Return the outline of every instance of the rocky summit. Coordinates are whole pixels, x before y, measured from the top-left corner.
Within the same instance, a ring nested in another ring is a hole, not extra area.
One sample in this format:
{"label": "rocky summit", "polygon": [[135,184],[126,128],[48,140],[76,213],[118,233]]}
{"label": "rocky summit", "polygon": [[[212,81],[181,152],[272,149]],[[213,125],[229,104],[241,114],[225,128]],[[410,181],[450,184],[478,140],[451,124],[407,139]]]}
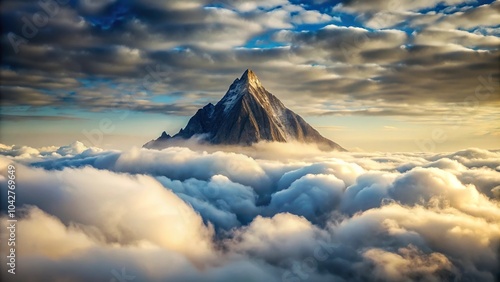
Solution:
{"label": "rocky summit", "polygon": [[167,147],[175,141],[181,141],[195,136],[208,143],[214,144],[241,145],[249,145],[261,141],[287,142],[294,141],[316,144],[323,150],[329,150],[346,151],[340,145],[324,137],[301,117],[289,109],[276,97],[265,89],[254,72],[248,68],[240,78],[234,81],[225,95],[216,105],[210,103],[200,109],[196,113],[189,121],[186,127],[173,136],[171,136],[165,132],[157,139],[144,144],[145,148],[159,149]]}

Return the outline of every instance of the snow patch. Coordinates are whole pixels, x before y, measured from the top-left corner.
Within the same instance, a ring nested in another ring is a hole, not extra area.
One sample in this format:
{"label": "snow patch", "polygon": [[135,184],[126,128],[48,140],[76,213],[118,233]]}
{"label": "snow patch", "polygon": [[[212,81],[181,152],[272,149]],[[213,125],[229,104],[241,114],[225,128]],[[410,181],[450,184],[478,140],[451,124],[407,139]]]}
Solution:
{"label": "snow patch", "polygon": [[225,113],[229,112],[245,93],[245,83],[242,81],[237,79],[230,88],[226,94],[220,102],[224,107],[224,113]]}

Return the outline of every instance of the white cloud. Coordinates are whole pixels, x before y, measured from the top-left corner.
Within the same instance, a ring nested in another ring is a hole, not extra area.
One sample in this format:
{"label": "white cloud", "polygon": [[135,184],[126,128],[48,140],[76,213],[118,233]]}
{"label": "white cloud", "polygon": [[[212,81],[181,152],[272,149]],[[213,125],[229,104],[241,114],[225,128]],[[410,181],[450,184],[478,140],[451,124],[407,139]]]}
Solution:
{"label": "white cloud", "polygon": [[426,254],[411,246],[410,247],[397,249],[397,252],[389,252],[382,249],[371,249],[363,253],[363,256],[375,264],[374,272],[376,276],[380,277],[387,281],[402,281],[407,279],[407,277],[413,277],[417,276],[426,281],[440,281],[440,272],[453,270],[453,266],[446,256],[439,253]]}
{"label": "white cloud", "polygon": [[494,3],[482,5],[475,8],[470,9],[464,12],[459,12],[452,14],[448,16],[443,16],[442,19],[436,22],[436,28],[460,28],[469,29],[481,26],[485,27],[490,26],[494,27],[500,25],[500,2],[496,0]]}
{"label": "white cloud", "polygon": [[296,15],[292,16],[292,22],[296,24],[316,24],[328,22],[332,21],[334,19],[329,15],[320,13],[319,11],[303,10]]}
{"label": "white cloud", "polygon": [[240,11],[244,12],[248,12],[253,11],[259,9],[267,9],[274,8],[281,5],[286,5],[290,3],[286,0],[264,0],[248,1],[234,0],[230,0],[228,1],[224,1],[224,3]]}
{"label": "white cloud", "polygon": [[495,36],[486,36],[465,31],[452,29],[443,29],[429,28],[417,33],[414,37],[414,43],[417,44],[438,45],[455,44],[471,48],[495,48],[500,45],[500,38]]}
{"label": "white cloud", "polygon": [[314,222],[316,218],[326,215],[337,207],[340,203],[343,192],[345,188],[345,183],[333,175],[315,174],[308,174],[293,182],[287,189],[285,189],[277,192],[271,196],[271,200],[269,208],[273,214],[281,212],[290,212],[294,214],[298,214],[305,217],[309,220]]}
{"label": "white cloud", "polygon": [[342,10],[352,12],[396,11],[415,11],[424,8],[428,8],[436,6],[439,3],[443,3],[447,5],[451,5],[466,2],[473,2],[469,0],[444,0],[446,1],[438,0],[418,0],[414,1],[410,0],[402,1],[366,0],[357,0],[355,1],[350,1],[346,4],[339,4],[333,9],[338,10]]}
{"label": "white cloud", "polygon": [[[377,29],[391,27],[406,21],[410,23],[410,26],[416,26],[420,25],[431,26],[437,28],[454,29],[463,28],[468,29],[481,26],[497,26],[500,22],[500,17],[498,13],[499,2],[496,1],[490,4],[485,4],[477,7],[467,6],[460,9],[455,9],[453,5],[461,3],[472,3],[476,1],[455,0],[443,1],[432,0],[412,1],[385,1],[381,0],[373,1],[350,1],[346,4],[339,4],[333,8],[333,11],[342,11],[358,15],[358,19],[364,22],[366,26]],[[439,3],[449,6],[441,12],[430,11],[425,14],[418,11],[422,9],[435,7]]]}
{"label": "white cloud", "polygon": [[228,244],[233,246],[235,251],[249,254],[256,255],[270,261],[279,262],[282,258],[299,257],[300,253],[306,250],[311,249],[316,245],[315,241],[321,233],[321,230],[314,226],[309,221],[302,217],[287,213],[278,213],[271,218],[256,217],[249,226],[242,228],[236,232],[233,239]]}
{"label": "white cloud", "polygon": [[[263,143],[244,148],[230,147],[228,152],[222,147],[169,148],[159,151],[136,149],[127,152],[90,150],[75,143],[61,148],[24,148],[24,152],[34,152],[19,159],[19,146],[1,145],[0,170],[5,171],[8,164],[15,163],[18,177],[18,208],[23,210],[18,221],[19,278],[26,281],[66,279],[72,281],[109,280],[113,269],[120,271],[124,267],[141,281],[231,281],[245,277],[253,281],[278,281],[308,278],[312,281],[352,280],[357,281],[376,280],[399,281],[422,277],[429,281],[452,280],[458,277],[471,280],[494,281],[499,261],[500,207],[498,199],[500,152],[472,149],[446,154],[403,153],[395,154],[322,152],[307,145]],[[7,179],[2,175],[0,192],[4,193]],[[3,227],[7,224],[5,215],[1,220]]]}

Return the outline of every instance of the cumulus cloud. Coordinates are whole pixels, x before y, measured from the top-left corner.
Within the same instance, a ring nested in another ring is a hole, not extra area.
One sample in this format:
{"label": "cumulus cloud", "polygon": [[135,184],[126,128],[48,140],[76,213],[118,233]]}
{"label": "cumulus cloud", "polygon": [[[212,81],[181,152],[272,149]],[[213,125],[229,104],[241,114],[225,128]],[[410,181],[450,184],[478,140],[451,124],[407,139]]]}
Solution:
{"label": "cumulus cloud", "polygon": [[[379,280],[394,281],[422,279],[433,281],[456,279],[495,281],[498,277],[498,250],[500,243],[499,152],[475,149],[443,154],[403,153],[398,154],[321,152],[310,147],[290,144],[294,149],[273,150],[280,144],[262,143],[234,152],[236,148],[174,147],[158,151],[139,149],[122,152],[87,148],[77,142],[63,147],[35,148],[1,145],[0,170],[5,171],[8,164],[16,165],[18,178],[17,203],[19,207],[18,235],[19,277],[26,281],[65,279],[69,281],[106,280],[123,270],[141,280],[228,281],[244,277],[254,281],[322,281],[343,280],[356,281]],[[5,193],[7,179],[1,176],[1,193]],[[289,154],[295,151],[306,151],[308,156]],[[2,226],[7,225],[6,216],[1,217]]]}
{"label": "cumulus cloud", "polygon": [[[138,244],[144,241],[168,248],[193,257],[207,253],[211,246],[209,239],[212,230],[202,224],[201,218],[181,200],[151,177],[122,175],[90,168],[84,168],[79,170],[67,169],[53,173],[38,169],[33,170],[18,165],[17,170],[20,175],[26,171],[31,176],[23,180],[18,180],[18,185],[24,188],[16,193],[20,199],[19,204],[29,206],[36,206],[47,213],[55,216],[67,225],[73,224],[86,226],[88,232],[103,242],[130,245]],[[196,240],[198,244],[194,247],[186,242],[192,239]],[[148,206],[147,211],[139,212],[142,206]],[[173,236],[162,236],[168,232]],[[137,226],[129,225],[134,222]]]}
{"label": "cumulus cloud", "polygon": [[246,253],[257,256],[274,263],[279,264],[283,263],[283,258],[297,257],[300,258],[303,252],[314,248],[315,240],[320,238],[322,232],[326,235],[326,232],[320,230],[304,218],[288,213],[278,213],[270,218],[266,218],[259,216],[254,219],[251,224],[236,231],[234,237],[229,244],[232,245],[235,251]]}
{"label": "cumulus cloud", "polygon": [[373,262],[376,275],[388,281],[399,281],[407,279],[409,277],[421,277],[421,279],[428,281],[439,281],[443,279],[446,279],[453,268],[451,262],[443,255],[439,253],[423,254],[416,249],[411,247],[407,248],[401,248],[396,252],[390,252],[380,249],[371,249],[363,253],[364,257]]}
{"label": "cumulus cloud", "polygon": [[[124,268],[139,281],[273,281],[462,280],[499,281],[500,152],[473,148],[451,153],[354,153],[322,152],[313,146],[262,142],[251,147],[208,147],[189,142],[159,151],[135,148],[127,151],[104,150],[78,143],[40,148],[0,144],[0,170],[5,173],[7,164],[16,164],[18,175],[19,230],[18,235],[19,277],[23,281],[109,281]],[[190,116],[200,105],[218,100],[238,73],[249,67],[256,69],[268,88],[300,114],[410,117],[412,121],[448,124],[457,112],[464,113],[463,124],[490,124],[498,114],[499,0],[482,6],[472,1],[449,0],[387,1],[311,1],[305,5],[287,0],[257,1],[222,0],[156,1],[71,1],[59,7],[42,28],[27,27],[41,9],[38,1],[2,1],[2,86],[2,120],[8,123],[37,119],[48,121],[75,118],[70,116],[19,115],[15,107],[70,109],[90,111],[122,110]],[[7,179],[0,175],[0,192],[5,194]],[[2,202],[2,230],[8,224]],[[352,17],[358,26],[349,26]]]}
{"label": "cumulus cloud", "polygon": [[337,178],[333,175],[327,175],[319,174],[315,175],[309,174],[295,181],[286,189],[279,191],[272,195],[271,201],[269,207],[273,213],[282,212],[290,212],[301,215],[312,221],[321,216],[327,214],[339,205],[342,193],[345,187],[345,183]]}

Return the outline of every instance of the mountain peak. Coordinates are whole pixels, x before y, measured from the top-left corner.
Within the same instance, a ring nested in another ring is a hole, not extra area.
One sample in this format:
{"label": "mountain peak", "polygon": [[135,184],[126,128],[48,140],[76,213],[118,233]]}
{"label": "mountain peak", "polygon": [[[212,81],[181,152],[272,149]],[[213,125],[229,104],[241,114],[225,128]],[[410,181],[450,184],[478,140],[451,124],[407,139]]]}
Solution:
{"label": "mountain peak", "polygon": [[251,69],[247,69],[240,78],[235,80],[221,100],[215,105],[209,104],[197,111],[195,115],[190,119],[186,127],[177,134],[171,137],[165,133],[159,138],[143,145],[148,148],[164,148],[171,139],[177,140],[188,139],[196,135],[201,136],[206,141],[213,144],[228,144],[249,145],[261,141],[290,142],[295,141],[306,143],[314,143],[323,149],[344,151],[343,147],[324,137],[299,116],[284,106],[280,100],[265,89],[261,84],[257,76]]}
{"label": "mountain peak", "polygon": [[253,92],[253,95],[258,96],[265,95],[266,90],[265,90],[257,76],[251,69],[247,69],[239,79],[237,78],[230,87],[227,92],[224,96],[218,103],[218,105],[223,105],[224,112],[228,112],[246,95]]}
{"label": "mountain peak", "polygon": [[252,86],[256,87],[260,87],[262,86],[259,79],[255,73],[250,69],[247,69],[243,74],[239,80],[240,82],[244,82]]}

